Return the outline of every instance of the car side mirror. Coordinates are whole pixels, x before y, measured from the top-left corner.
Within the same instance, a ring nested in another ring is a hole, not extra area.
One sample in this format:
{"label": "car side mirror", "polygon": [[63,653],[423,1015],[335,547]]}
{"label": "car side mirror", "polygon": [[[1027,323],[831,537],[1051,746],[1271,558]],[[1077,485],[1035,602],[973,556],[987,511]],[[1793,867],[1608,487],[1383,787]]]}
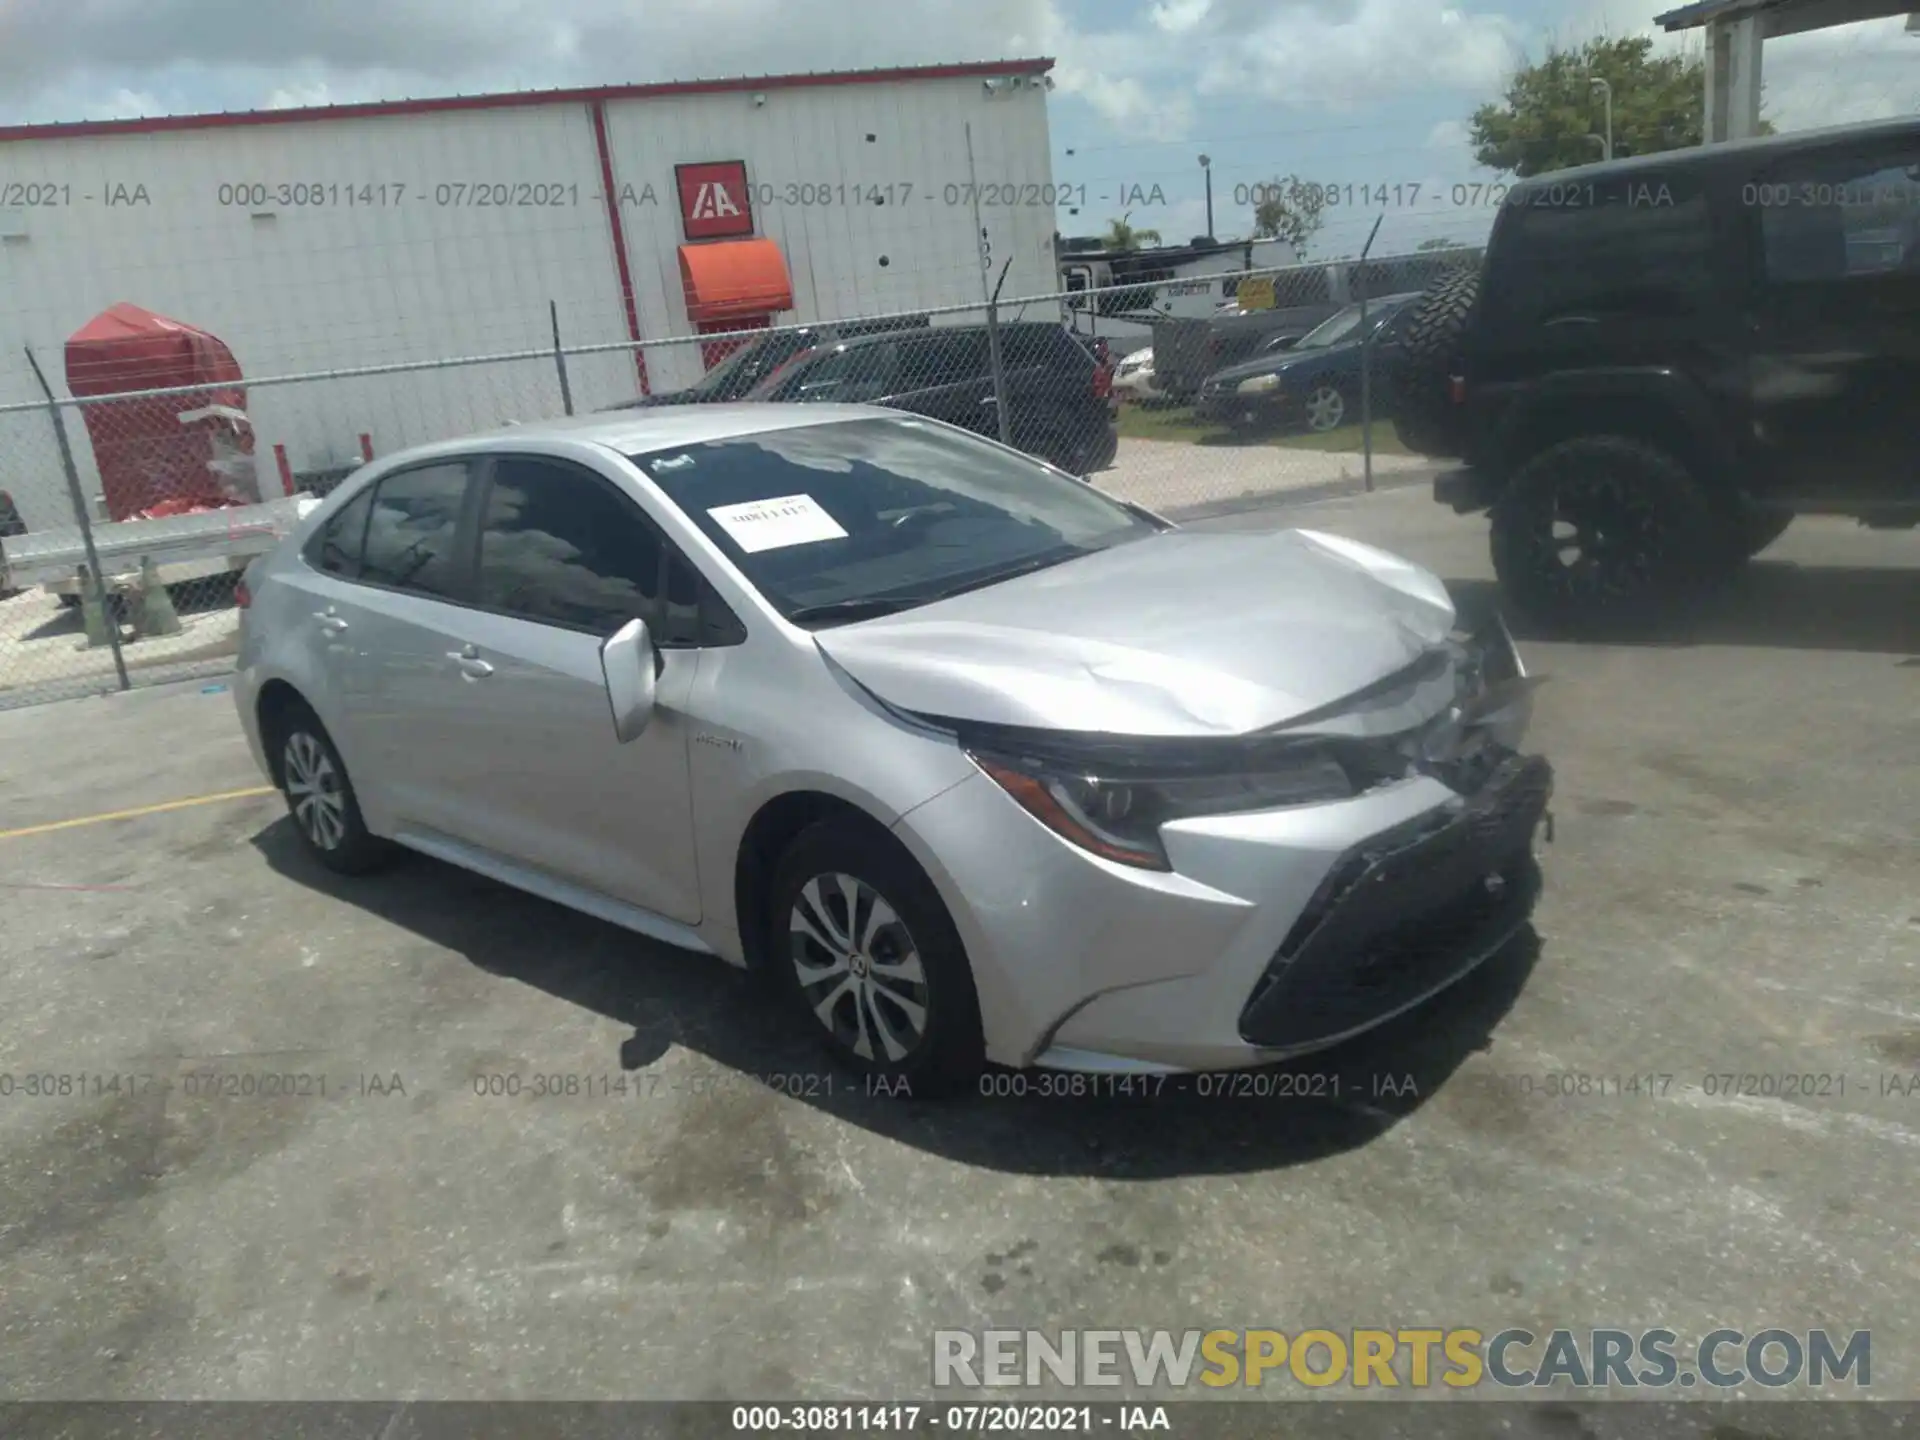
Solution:
{"label": "car side mirror", "polygon": [[637,739],[647,727],[654,711],[657,679],[656,652],[645,621],[637,618],[628,622],[602,644],[601,657],[604,679],[610,702],[616,736],[623,745]]}

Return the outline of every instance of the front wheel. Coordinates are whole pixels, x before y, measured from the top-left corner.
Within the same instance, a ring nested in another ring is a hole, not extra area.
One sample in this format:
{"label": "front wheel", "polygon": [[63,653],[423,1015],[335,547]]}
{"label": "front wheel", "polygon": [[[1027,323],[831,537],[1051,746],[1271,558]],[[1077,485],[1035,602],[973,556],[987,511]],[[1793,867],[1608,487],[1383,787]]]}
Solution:
{"label": "front wheel", "polygon": [[964,947],[940,896],[920,868],[892,837],[860,823],[829,819],[804,831],[776,866],[770,897],[766,954],[791,1008],[841,1064],[867,1078],[874,1088],[919,1098],[952,1094],[977,1080],[985,1059],[977,997]]}
{"label": "front wheel", "polygon": [[1518,470],[1492,510],[1492,561],[1501,586],[1518,609],[1547,624],[1571,630],[1615,622],[1637,623],[1653,619],[1716,573],[1714,508],[1707,494],[1678,460],[1653,446],[1623,436],[1591,436],[1566,441],[1542,451]]}
{"label": "front wheel", "polygon": [[1308,430],[1314,433],[1325,433],[1338,428],[1345,422],[1349,407],[1343,388],[1331,381],[1323,380],[1316,383],[1303,402],[1303,410]]}

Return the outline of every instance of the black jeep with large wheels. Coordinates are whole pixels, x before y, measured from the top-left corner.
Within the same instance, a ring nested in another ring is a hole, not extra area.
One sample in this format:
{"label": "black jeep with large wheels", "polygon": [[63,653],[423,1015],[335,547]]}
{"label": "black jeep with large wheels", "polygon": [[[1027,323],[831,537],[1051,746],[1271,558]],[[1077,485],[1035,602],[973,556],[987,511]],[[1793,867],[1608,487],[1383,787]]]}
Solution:
{"label": "black jeep with large wheels", "polygon": [[1490,511],[1493,566],[1513,608],[1561,629],[1656,618],[1731,573],[1779,537],[1797,514],[1841,514],[1881,528],[1920,524],[1920,121],[1908,120],[1710,146],[1554,172],[1515,183],[1497,217],[1483,265],[1447,275],[1428,290],[1406,320],[1395,377],[1397,431],[1410,450],[1464,464],[1436,482],[1436,497],[1461,513]]}

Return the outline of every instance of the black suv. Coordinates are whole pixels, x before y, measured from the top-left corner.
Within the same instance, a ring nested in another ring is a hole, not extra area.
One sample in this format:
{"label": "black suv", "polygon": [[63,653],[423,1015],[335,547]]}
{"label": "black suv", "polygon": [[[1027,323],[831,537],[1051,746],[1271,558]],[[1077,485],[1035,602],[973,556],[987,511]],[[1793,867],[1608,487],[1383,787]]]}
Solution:
{"label": "black suv", "polygon": [[1483,264],[1437,282],[1408,316],[1395,381],[1398,433],[1411,450],[1466,463],[1436,483],[1436,497],[1462,513],[1490,509],[1492,558],[1504,592],[1519,610],[1561,627],[1658,615],[1664,604],[1727,575],[1778,537],[1798,514],[1840,514],[1886,529],[1920,524],[1920,121],[1907,120],[1696,148],[1557,172],[1516,183],[1496,220]]}
{"label": "black suv", "polygon": [[[750,393],[749,399],[767,401],[870,403],[924,414],[998,440],[1000,433],[988,327],[969,324],[853,339],[816,347],[796,357]],[[998,327],[1011,444],[1068,472],[1083,477],[1112,463],[1118,445],[1111,368],[1061,323],[1020,322]]]}
{"label": "black suv", "polygon": [[815,325],[771,331],[748,340],[718,362],[693,384],[681,390],[651,394],[609,408],[613,410],[683,404],[725,403],[739,400],[772,373],[802,351],[863,335],[927,328],[930,320],[925,315],[827,322]]}

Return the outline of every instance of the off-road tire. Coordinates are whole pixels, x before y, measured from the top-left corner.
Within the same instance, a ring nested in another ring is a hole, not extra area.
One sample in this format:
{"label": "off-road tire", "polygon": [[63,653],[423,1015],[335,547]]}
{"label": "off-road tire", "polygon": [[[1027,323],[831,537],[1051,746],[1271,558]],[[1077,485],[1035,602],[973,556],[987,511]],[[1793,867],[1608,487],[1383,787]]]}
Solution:
{"label": "off-road tire", "polygon": [[1465,335],[1482,282],[1478,269],[1460,269],[1441,278],[1415,303],[1402,334],[1399,354],[1390,374],[1396,432],[1402,444],[1412,452],[1439,458],[1459,457],[1464,439],[1450,392],[1451,377],[1458,372]]}
{"label": "off-road tire", "polygon": [[1501,588],[1516,610],[1539,623],[1561,631],[1594,632],[1620,625],[1636,626],[1668,618],[1720,572],[1714,556],[1727,544],[1720,520],[1724,512],[1681,462],[1651,444],[1624,436],[1598,435],[1565,440],[1536,454],[1515,473],[1492,510],[1491,552]]}
{"label": "off-road tire", "polygon": [[[841,1065],[864,1077],[873,1091],[918,1099],[951,1096],[975,1085],[985,1063],[982,1026],[970,962],[952,919],[935,886],[899,842],[875,826],[835,817],[813,825],[796,837],[775,866],[768,894],[763,949],[768,977],[800,1025]],[[849,934],[859,937],[874,911],[869,905],[848,916],[845,892],[827,877],[848,877],[887,904],[900,924],[873,926],[863,950],[867,973],[916,1004],[925,1018],[915,1035],[910,1013],[883,998],[863,999],[851,969],[824,967],[827,978],[813,984],[803,980],[799,960],[816,967],[833,960],[835,952],[794,928],[797,906],[817,916],[816,896],[828,902],[821,929],[830,941]],[[910,1039],[903,1054],[889,1055],[879,1021],[897,1044]],[[916,959],[920,984],[903,977],[903,959]],[[836,1031],[818,1011],[834,996],[828,1012],[840,1025]],[[869,1054],[857,1053],[862,1036]],[[873,966],[895,966],[890,975]]]}

